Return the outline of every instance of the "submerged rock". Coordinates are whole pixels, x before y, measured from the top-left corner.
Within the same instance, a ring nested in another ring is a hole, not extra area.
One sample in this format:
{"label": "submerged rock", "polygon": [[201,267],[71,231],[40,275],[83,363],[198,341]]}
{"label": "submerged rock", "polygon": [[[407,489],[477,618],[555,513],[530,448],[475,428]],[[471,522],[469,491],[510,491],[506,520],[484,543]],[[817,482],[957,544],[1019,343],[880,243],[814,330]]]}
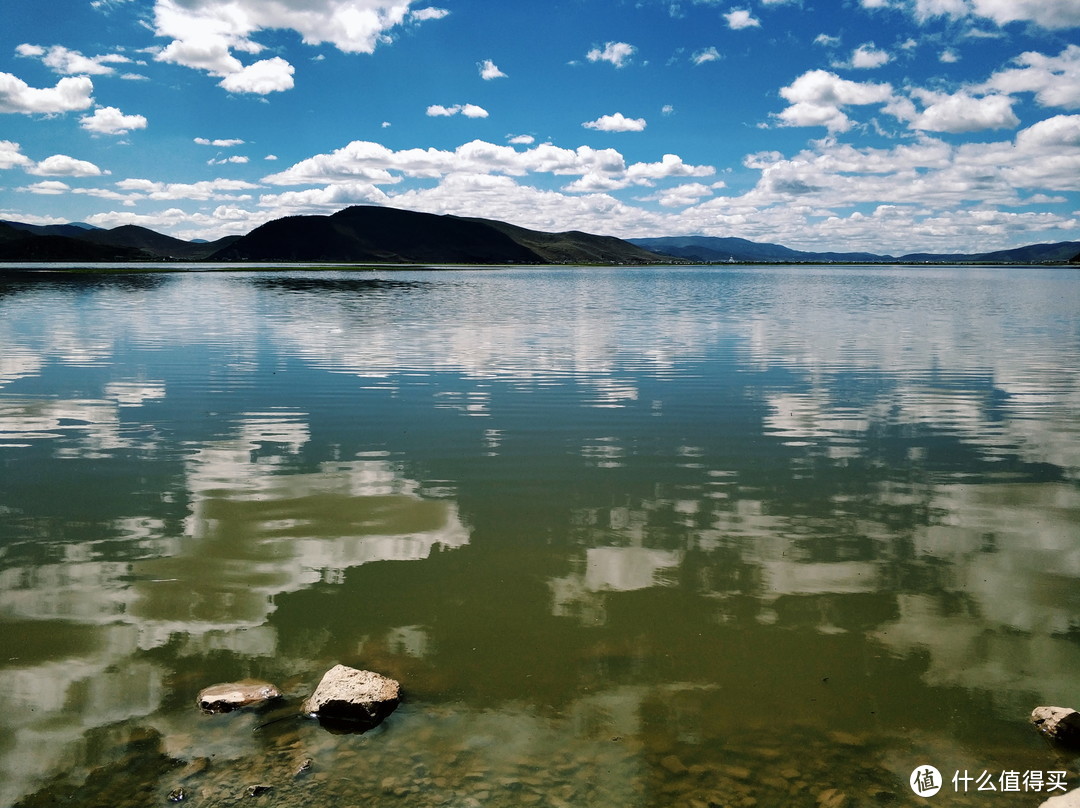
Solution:
{"label": "submerged rock", "polygon": [[1080,714],[1075,709],[1049,706],[1039,706],[1032,712],[1031,720],[1042,734],[1056,741],[1072,745],[1080,744]]}
{"label": "submerged rock", "polygon": [[202,710],[209,713],[229,712],[238,708],[278,698],[283,696],[276,686],[267,682],[250,679],[229,683],[223,683],[210,686],[200,691],[197,701]]}
{"label": "submerged rock", "polygon": [[397,681],[373,672],[361,670],[338,664],[325,674],[314,692],[304,703],[301,709],[303,713],[314,716],[325,722],[350,722],[360,729],[367,729],[377,725],[396,708],[400,700],[400,686]]}

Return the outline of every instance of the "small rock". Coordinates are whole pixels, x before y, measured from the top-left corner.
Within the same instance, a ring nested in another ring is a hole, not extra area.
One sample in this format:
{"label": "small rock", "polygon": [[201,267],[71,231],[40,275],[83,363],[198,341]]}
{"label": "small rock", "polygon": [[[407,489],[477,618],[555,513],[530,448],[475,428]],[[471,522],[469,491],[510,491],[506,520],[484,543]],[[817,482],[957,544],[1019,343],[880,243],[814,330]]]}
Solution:
{"label": "small rock", "polygon": [[238,708],[278,698],[282,695],[276,686],[267,682],[249,679],[236,682],[217,684],[203,689],[198,695],[197,703],[202,710],[209,713],[229,712]]}
{"label": "small rock", "polygon": [[299,777],[306,774],[311,771],[314,761],[310,758],[305,758],[300,764],[294,773],[293,777]]}
{"label": "small rock", "polygon": [[186,792],[183,787],[179,787],[174,789],[168,794],[167,799],[169,802],[174,803],[180,802],[186,799]]}
{"label": "small rock", "polygon": [[750,769],[746,767],[735,765],[722,765],[718,767],[718,771],[732,778],[744,781],[750,779],[752,773]]}
{"label": "small rock", "polygon": [[669,772],[676,775],[681,775],[686,773],[688,769],[676,755],[669,755],[660,760],[660,765]]}
{"label": "small rock", "polygon": [[246,796],[251,797],[258,797],[273,790],[272,786],[257,784],[248,787],[245,792]]}
{"label": "small rock", "polygon": [[366,729],[377,725],[396,708],[400,699],[400,686],[398,682],[374,672],[360,670],[342,665],[337,665],[324,675],[315,691],[302,705],[302,712],[323,719],[354,722]]}
{"label": "small rock", "polygon": [[1039,706],[1032,712],[1031,720],[1042,734],[1056,741],[1072,744],[1080,743],[1080,714],[1075,709],[1049,706]]}

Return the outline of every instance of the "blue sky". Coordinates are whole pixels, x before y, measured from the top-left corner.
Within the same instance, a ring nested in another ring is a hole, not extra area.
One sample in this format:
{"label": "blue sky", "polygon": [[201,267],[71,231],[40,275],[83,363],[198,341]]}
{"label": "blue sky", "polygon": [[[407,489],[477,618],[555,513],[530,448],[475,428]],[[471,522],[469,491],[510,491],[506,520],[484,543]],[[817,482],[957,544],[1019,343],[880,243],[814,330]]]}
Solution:
{"label": "blue sky", "polygon": [[0,13],[0,218],[36,223],[82,221],[106,228],[132,223],[186,238],[220,238],[286,215],[332,212],[355,203],[500,219],[548,231],[575,229],[624,237],[697,234],[741,237],[799,248],[891,252],[995,249],[1037,242],[1080,240],[1080,0],[572,0],[532,3],[461,0],[6,0]]}

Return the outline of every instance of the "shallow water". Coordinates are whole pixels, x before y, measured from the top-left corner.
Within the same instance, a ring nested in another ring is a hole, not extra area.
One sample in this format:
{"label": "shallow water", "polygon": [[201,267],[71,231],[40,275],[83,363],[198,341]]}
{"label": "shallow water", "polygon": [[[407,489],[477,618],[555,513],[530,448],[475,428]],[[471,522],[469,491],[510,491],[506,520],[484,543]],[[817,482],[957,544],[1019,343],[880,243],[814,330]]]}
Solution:
{"label": "shallow water", "polygon": [[[936,766],[946,783],[933,801],[950,805],[1039,805],[1055,782],[1080,786],[1076,755],[1047,744],[1026,721],[1037,704],[1080,705],[1080,278],[1076,270],[1040,268],[724,267],[720,268],[33,274],[0,275],[0,805],[156,806],[183,787],[186,805],[787,806],[925,805],[908,784],[915,767]],[[293,714],[327,668],[341,661],[400,679],[406,700],[381,727],[362,735],[334,734]],[[251,676],[268,678],[287,693],[283,704],[215,717],[199,713],[194,696],[205,685]]]}

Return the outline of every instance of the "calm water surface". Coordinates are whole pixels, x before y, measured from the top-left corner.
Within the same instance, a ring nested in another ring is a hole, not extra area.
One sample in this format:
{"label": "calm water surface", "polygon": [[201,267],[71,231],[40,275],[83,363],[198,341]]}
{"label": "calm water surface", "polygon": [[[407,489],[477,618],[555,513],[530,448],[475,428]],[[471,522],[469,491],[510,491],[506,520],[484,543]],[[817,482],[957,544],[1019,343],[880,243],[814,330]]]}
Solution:
{"label": "calm water surface", "polygon": [[[0,285],[0,805],[155,806],[182,786],[189,806],[797,806],[926,805],[907,782],[916,766],[934,765],[945,779],[941,805],[1038,806],[1053,779],[1080,786],[1077,758],[1044,742],[1026,722],[1037,704],[1080,705],[1080,273],[1066,268],[707,268],[4,275]],[[399,678],[406,700],[380,728],[362,735],[337,735],[295,715],[299,702],[338,661]],[[202,686],[250,676],[272,680],[287,693],[284,705],[220,716],[201,715],[194,700]]]}

